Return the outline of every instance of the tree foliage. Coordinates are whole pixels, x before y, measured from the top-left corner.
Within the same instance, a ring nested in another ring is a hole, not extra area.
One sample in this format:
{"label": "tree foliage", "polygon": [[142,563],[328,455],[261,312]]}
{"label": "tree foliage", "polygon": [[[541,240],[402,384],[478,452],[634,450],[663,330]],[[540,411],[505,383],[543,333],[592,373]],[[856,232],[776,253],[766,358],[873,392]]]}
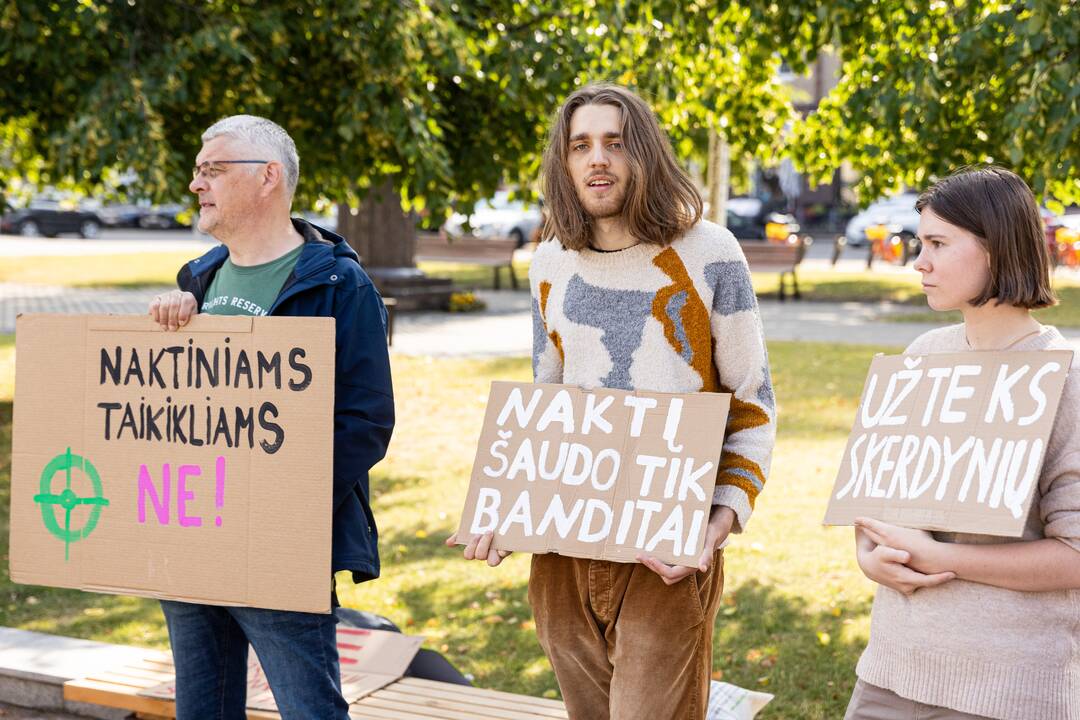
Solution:
{"label": "tree foliage", "polygon": [[785,3],[788,32],[800,37],[807,52],[830,41],[840,48],[844,64],[840,82],[816,112],[794,133],[792,153],[806,171],[824,179],[845,159],[863,172],[860,188],[869,200],[901,185],[919,188],[965,164],[996,162],[1017,171],[1042,195],[1068,203],[1080,203],[1080,48],[1080,5],[1074,0],[1024,0],[1006,3],[995,0],[877,0],[873,2],[833,1],[824,5],[806,0]]}
{"label": "tree foliage", "polygon": [[[159,197],[184,187],[201,130],[223,115],[243,112],[268,116],[289,129],[298,143],[303,165],[300,201],[319,195],[356,201],[358,192],[389,177],[397,184],[408,207],[482,196],[506,178],[526,184],[534,179],[551,114],[569,91],[584,82],[608,79],[636,86],[653,100],[684,159],[704,150],[706,126],[723,128],[737,152],[758,154],[779,148],[775,141],[792,115],[774,76],[779,60],[751,25],[751,13],[740,4],[658,2],[467,0],[289,0],[206,0],[83,0],[77,3],[42,0],[12,0],[0,12],[0,121],[34,129],[21,155],[38,159],[41,180],[53,183],[67,176],[87,187],[99,183],[111,168],[132,168],[140,177],[139,192]],[[0,174],[25,172],[26,164],[7,163]]]}
{"label": "tree foliage", "polygon": [[[186,186],[201,131],[219,117],[240,112],[264,115],[290,129],[302,157],[301,202],[319,195],[356,200],[357,191],[393,176],[407,202],[418,204],[459,193],[480,194],[494,190],[505,168],[521,167],[536,147],[536,119],[548,112],[552,98],[565,92],[575,73],[558,43],[538,41],[532,26],[541,20],[529,6],[508,0],[482,2],[366,0],[221,1],[144,0],[61,2],[14,0],[0,9],[0,121],[32,124],[31,153],[43,159],[46,181],[68,176],[91,186],[113,167],[133,168],[141,178],[139,192],[161,197]],[[544,68],[540,83],[533,69]]]}
{"label": "tree foliage", "polygon": [[[1079,201],[1080,105],[1080,13],[1075,0],[784,0],[257,0],[10,0],[0,10],[0,176],[30,175],[54,184],[65,177],[91,188],[115,169],[133,169],[140,178],[138,194],[175,197],[185,185],[202,129],[221,116],[241,112],[265,115],[287,127],[298,142],[303,164],[300,203],[322,196],[355,202],[364,189],[391,179],[412,208],[486,196],[504,179],[526,185],[534,179],[551,115],[564,96],[581,82],[608,79],[636,86],[653,102],[681,158],[704,157],[709,127],[724,134],[736,159],[749,156],[768,162],[787,152],[812,176],[825,179],[846,160],[865,173],[859,185],[868,199],[904,184],[917,187],[959,165],[992,159],[1015,168],[1037,188],[1066,201]],[[800,120],[776,74],[782,60],[799,72],[824,48],[836,48],[844,58],[840,83],[811,118]]]}

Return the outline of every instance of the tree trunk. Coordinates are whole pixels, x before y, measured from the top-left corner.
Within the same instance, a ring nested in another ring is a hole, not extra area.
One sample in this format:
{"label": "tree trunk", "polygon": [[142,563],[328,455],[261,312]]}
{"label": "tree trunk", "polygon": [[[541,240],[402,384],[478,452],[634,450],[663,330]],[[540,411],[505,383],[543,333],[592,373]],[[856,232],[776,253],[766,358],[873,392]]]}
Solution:
{"label": "tree trunk", "polygon": [[358,253],[365,268],[414,268],[415,236],[415,216],[402,210],[399,196],[392,179],[387,179],[380,185],[372,189],[359,207],[354,210],[344,203],[338,205],[338,231]]}
{"label": "tree trunk", "polygon": [[416,214],[403,212],[399,196],[392,178],[387,178],[383,183],[372,189],[357,209],[353,210],[346,204],[338,204],[338,230],[361,257],[361,263],[384,299],[393,298],[398,311],[426,309],[446,309],[453,287],[451,280],[427,276],[415,266],[414,256],[416,248]]}
{"label": "tree trunk", "polygon": [[725,136],[710,127],[709,134],[708,165],[707,172],[707,192],[710,208],[707,219],[726,227],[726,206],[730,191],[730,149]]}

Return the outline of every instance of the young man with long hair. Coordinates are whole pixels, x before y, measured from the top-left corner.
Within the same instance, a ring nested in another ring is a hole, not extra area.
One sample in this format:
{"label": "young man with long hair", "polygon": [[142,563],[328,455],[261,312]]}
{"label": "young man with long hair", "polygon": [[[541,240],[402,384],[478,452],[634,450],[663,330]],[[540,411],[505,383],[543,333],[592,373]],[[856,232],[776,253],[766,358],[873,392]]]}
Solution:
{"label": "young man with long hair", "polygon": [[[678,165],[652,111],[640,97],[625,88],[606,84],[587,86],[573,93],[559,110],[544,160],[543,177],[546,218],[530,271],[534,325],[534,375],[537,382],[660,392],[725,392],[733,395],[704,550],[696,567],[672,567],[641,553],[637,563],[620,563],[547,554],[533,555],[529,591],[539,639],[553,665],[570,717],[588,720],[611,718],[704,718],[711,671],[713,625],[723,586],[723,544],[729,533],[744,529],[767,476],[775,434],[775,405],[764,340],[747,264],[736,240],[726,229],[701,219],[701,196]],[[492,549],[491,534],[471,538],[464,556],[497,565],[506,553]]]}

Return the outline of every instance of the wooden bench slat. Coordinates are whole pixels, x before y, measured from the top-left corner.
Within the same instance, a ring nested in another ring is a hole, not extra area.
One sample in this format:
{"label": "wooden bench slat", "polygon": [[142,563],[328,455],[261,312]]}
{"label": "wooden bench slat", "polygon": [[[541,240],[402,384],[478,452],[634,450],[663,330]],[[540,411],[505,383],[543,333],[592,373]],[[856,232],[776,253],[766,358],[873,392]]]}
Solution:
{"label": "wooden bench slat", "polygon": [[448,697],[441,697],[429,691],[418,693],[416,689],[396,689],[391,686],[378,691],[379,699],[396,701],[409,705],[470,713],[479,720],[534,720],[538,715],[524,710],[520,707],[514,708],[488,702],[484,702],[482,698]]}
{"label": "wooden bench slat", "polygon": [[379,692],[390,691],[409,694],[413,696],[428,697],[457,702],[463,702],[482,707],[519,712],[526,709],[531,717],[567,718],[563,704],[556,701],[548,701],[544,703],[530,702],[534,700],[544,700],[527,696],[514,695],[509,698],[498,696],[482,689],[465,686],[455,686],[444,683],[440,685],[450,685],[444,688],[425,685],[416,685],[399,681]]}
{"label": "wooden bench slat", "polygon": [[349,718],[357,720],[382,720],[387,717],[385,714],[380,714],[378,711],[365,709],[355,704],[350,706],[349,713]]}
{"label": "wooden bench slat", "polygon": [[442,720],[476,720],[477,716],[473,710],[462,711],[405,703],[395,700],[381,698],[378,692],[361,699],[353,704],[363,707],[382,711],[406,713],[404,717],[417,718],[438,718]]}
{"label": "wooden bench slat", "polygon": [[414,685],[444,689],[449,692],[460,692],[487,696],[493,698],[511,701],[520,706],[524,704],[555,709],[565,713],[565,707],[563,703],[557,700],[513,693],[491,689],[449,684],[425,679],[405,677],[398,681],[395,685]]}
{"label": "wooden bench slat", "polygon": [[793,297],[799,300],[800,296],[796,271],[803,258],[810,242],[810,238],[799,238],[796,242],[783,244],[751,241],[739,243],[751,272],[779,272],[779,281],[778,296],[781,301],[785,300],[787,276],[790,276]]}
{"label": "wooden bench slat", "polygon": [[130,688],[135,692],[139,692],[158,685],[163,680],[151,679],[135,676],[128,673],[125,668],[123,671],[116,672],[108,671],[94,674],[85,679],[105,684],[111,684],[119,687]]}
{"label": "wooden bench slat", "polygon": [[[350,705],[350,717],[366,720],[381,719],[452,720],[565,720],[567,716],[564,706],[559,701],[467,686],[413,678],[404,678]],[[63,684],[65,699],[128,710],[143,718],[175,718],[175,704],[173,700],[145,696],[138,693],[174,677],[171,657],[160,655]],[[247,720],[281,720],[277,713],[247,709]]]}
{"label": "wooden bench slat", "polygon": [[415,713],[396,711],[381,707],[370,708],[361,706],[355,703],[350,706],[349,715],[350,718],[362,718],[365,720],[416,720],[419,718],[422,720],[430,720],[430,716],[425,717]]}
{"label": "wooden bench slat", "polygon": [[513,258],[517,245],[515,240],[504,238],[493,238],[487,239],[467,237],[450,237],[433,233],[417,233],[414,251],[414,258],[419,261],[452,262],[493,267],[494,274],[494,287],[499,288],[500,270],[505,267],[510,274],[511,285],[515,290],[518,286],[518,280],[513,267]]}
{"label": "wooden bench slat", "polygon": [[[122,675],[133,680],[137,680],[143,683],[148,687],[172,680],[174,676],[174,672],[135,666],[126,666],[107,672],[110,674]],[[101,677],[96,674],[89,676],[94,678]]]}
{"label": "wooden bench slat", "polygon": [[145,713],[175,717],[175,704],[170,701],[142,696],[133,691],[126,691],[119,685],[88,679],[82,679],[65,682],[63,693],[65,700],[82,702]]}

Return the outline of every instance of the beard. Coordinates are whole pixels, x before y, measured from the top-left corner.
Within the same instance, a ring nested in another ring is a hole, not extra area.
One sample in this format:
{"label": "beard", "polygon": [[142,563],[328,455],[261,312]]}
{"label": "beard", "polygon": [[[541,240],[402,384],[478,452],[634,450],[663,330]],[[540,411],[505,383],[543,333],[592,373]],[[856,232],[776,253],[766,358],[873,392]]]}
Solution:
{"label": "beard", "polygon": [[605,197],[597,197],[590,192],[587,186],[583,188],[578,188],[577,193],[578,199],[586,214],[593,220],[607,219],[623,215],[626,200],[625,189],[621,183],[616,183]]}

